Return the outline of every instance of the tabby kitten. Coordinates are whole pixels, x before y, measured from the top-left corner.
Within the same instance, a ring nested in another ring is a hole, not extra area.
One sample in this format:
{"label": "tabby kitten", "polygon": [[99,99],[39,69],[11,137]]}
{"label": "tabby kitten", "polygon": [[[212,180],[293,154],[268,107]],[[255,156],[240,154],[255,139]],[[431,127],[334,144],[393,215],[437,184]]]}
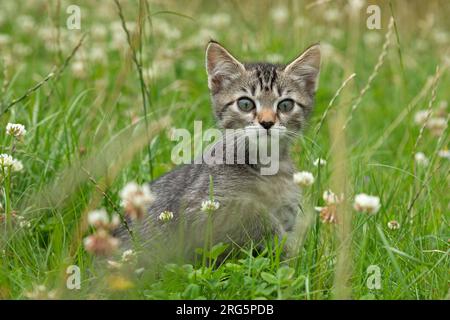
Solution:
{"label": "tabby kitten", "polygon": [[[206,66],[214,113],[220,129],[239,129],[243,132],[255,129],[280,133],[279,170],[275,175],[261,175],[257,164],[193,164],[181,166],[151,183],[150,187],[156,198],[144,223],[140,227],[140,235],[146,240],[155,239],[159,236],[165,251],[177,250],[189,254],[199,247],[203,247],[207,234],[211,243],[230,242],[241,245],[251,240],[259,242],[267,235],[276,235],[283,237],[294,228],[298,213],[300,193],[292,178],[294,170],[289,157],[289,142],[303,129],[313,106],[320,63],[320,48],[318,44],[311,46],[297,58],[287,65],[278,65],[267,63],[241,63],[216,41],[210,41],[206,50]],[[210,197],[211,179],[214,199],[220,204],[219,208],[209,215],[201,211],[201,203]],[[165,224],[158,220],[159,213],[167,210],[173,212],[174,218]]]}

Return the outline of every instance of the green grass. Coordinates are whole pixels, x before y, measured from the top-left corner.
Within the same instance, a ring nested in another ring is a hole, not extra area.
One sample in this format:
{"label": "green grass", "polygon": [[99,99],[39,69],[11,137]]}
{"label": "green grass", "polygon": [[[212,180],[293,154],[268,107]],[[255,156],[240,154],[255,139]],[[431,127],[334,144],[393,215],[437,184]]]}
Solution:
{"label": "green grass", "polygon": [[[292,155],[299,170],[311,171],[316,177],[316,183],[304,192],[305,207],[323,205],[322,192],[334,184],[335,132],[332,125],[342,115],[347,119],[349,110],[372,73],[380,55],[391,12],[387,2],[381,4],[382,30],[367,30],[365,6],[354,15],[340,1],[308,7],[309,2],[289,1],[281,3],[289,11],[285,21],[274,23],[270,1],[226,2],[190,1],[188,6],[178,1],[148,2],[150,16],[144,15],[145,25],[142,46],[136,50],[144,69],[152,68],[154,76],[145,79],[148,92],[148,114],[144,115],[140,82],[125,38],[121,26],[115,3],[81,0],[81,30],[66,30],[66,4],[46,1],[18,1],[3,1],[0,5],[0,47],[2,78],[0,131],[1,153],[11,153],[12,138],[4,133],[7,122],[24,124],[28,131],[23,142],[17,143],[12,155],[23,162],[23,171],[11,174],[10,185],[5,174],[1,180],[3,216],[14,211],[32,224],[29,228],[2,224],[0,243],[0,299],[24,299],[34,286],[43,284],[48,291],[55,290],[57,298],[218,299],[332,299],[340,296],[335,294],[337,256],[342,250],[336,235],[337,225],[323,223],[316,214],[296,257],[286,261],[279,243],[271,241],[266,249],[254,249],[251,244],[240,250],[235,249],[226,260],[217,259],[226,247],[218,245],[199,255],[198,262],[163,265],[152,263],[137,275],[133,262],[118,272],[105,268],[105,260],[85,253],[80,239],[87,235],[82,218],[91,210],[104,207],[112,214],[119,206],[118,192],[129,181],[145,182],[172,169],[170,154],[175,143],[168,138],[169,127],[193,129],[193,120],[202,120],[204,128],[214,126],[204,66],[204,48],[210,36],[221,42],[237,56],[245,60],[263,60],[279,56],[287,63],[309,45],[321,41],[324,53],[316,104],[309,128],[295,144]],[[363,192],[380,197],[382,206],[377,215],[369,216],[347,209],[353,213],[349,259],[344,262],[349,271],[347,284],[352,299],[443,299],[449,297],[449,160],[438,156],[438,151],[449,146],[448,130],[436,138],[427,128],[419,138],[420,127],[414,123],[414,113],[430,106],[436,112],[441,101],[449,101],[448,46],[450,41],[448,16],[450,8],[445,1],[431,3],[394,1],[393,6],[397,30],[392,33],[384,62],[355,111],[345,132],[348,198],[350,206],[354,195]],[[81,290],[66,290],[65,268],[75,264],[81,268]],[[317,136],[315,130],[329,102],[344,80],[354,71],[355,76],[338,96]],[[381,289],[369,289],[366,283],[371,274],[366,271],[373,264],[381,269]],[[138,21],[139,3],[121,1],[126,21]],[[42,80],[53,70],[58,70],[55,75],[5,112],[4,108]],[[423,151],[431,161],[427,168],[414,164],[414,152]],[[440,68],[440,78],[420,94],[429,79],[433,79],[437,64]],[[141,129],[146,117],[149,124],[150,152],[146,147],[146,132]],[[329,161],[320,171],[312,163],[319,156]],[[66,60],[85,32],[86,37],[72,59]],[[398,230],[388,229],[387,222],[397,220],[401,226]],[[227,15],[231,21],[215,16],[216,25],[210,21],[218,11]],[[48,33],[60,25],[60,38]],[[81,58],[85,70],[73,70]],[[102,56],[97,61],[91,50],[100,50]],[[328,11],[339,10],[336,20]],[[5,205],[10,198],[10,211]]]}

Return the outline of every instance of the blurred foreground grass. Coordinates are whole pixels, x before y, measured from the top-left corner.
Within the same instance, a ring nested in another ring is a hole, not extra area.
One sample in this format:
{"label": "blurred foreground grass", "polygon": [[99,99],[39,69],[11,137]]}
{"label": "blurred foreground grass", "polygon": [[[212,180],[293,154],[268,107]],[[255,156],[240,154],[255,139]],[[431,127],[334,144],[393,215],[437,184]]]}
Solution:
{"label": "blurred foreground grass", "polygon": [[[447,125],[422,127],[415,122],[415,113],[428,108],[433,111],[429,120],[437,118],[448,120],[450,45],[448,1],[391,1],[370,2],[360,1],[188,1],[121,1],[127,26],[134,41],[142,23],[142,43],[135,42],[149,96],[147,120],[152,131],[151,152],[145,148],[145,136],[138,127],[145,122],[139,79],[114,1],[76,1],[81,10],[81,30],[66,29],[68,1],[20,1],[0,2],[1,111],[0,128],[5,128],[8,122],[24,124],[28,131],[24,140],[11,150],[12,138],[0,129],[1,153],[12,153],[23,162],[24,170],[11,174],[10,209],[28,221],[10,232],[3,228],[0,240],[0,298],[170,298],[247,299],[262,298],[327,299],[335,297],[333,291],[338,245],[335,225],[323,223],[317,214],[296,259],[284,262],[278,246],[256,254],[245,247],[220,265],[157,265],[140,269],[131,263],[118,271],[105,270],[104,261],[86,253],[78,239],[85,234],[81,217],[90,210],[105,206],[112,213],[119,205],[118,192],[127,181],[146,182],[172,169],[170,153],[175,143],[169,140],[170,127],[193,129],[193,120],[202,120],[204,128],[213,126],[204,63],[204,48],[210,37],[222,43],[241,59],[287,63],[310,44],[321,41],[323,60],[316,106],[309,129],[293,148],[293,156],[299,169],[313,172],[317,181],[305,194],[305,200],[313,205],[323,205],[322,193],[331,187],[334,133],[332,124],[339,112],[352,117],[345,131],[349,193],[364,193],[380,196],[382,208],[375,216],[353,213],[347,282],[351,298],[400,299],[448,299],[449,261],[449,162]],[[81,290],[66,290],[66,266],[74,264],[81,268]],[[368,4],[377,4],[381,7],[382,30],[369,30],[366,26]],[[383,61],[366,91],[361,94],[379,59],[392,12],[395,19]],[[317,136],[316,128],[335,92],[352,73],[356,74],[332,105]],[[7,106],[54,70],[60,71],[27,97],[7,110]],[[367,285],[372,265],[380,268],[381,286],[378,290]],[[2,205],[6,211],[6,180],[2,179]],[[330,161],[323,167],[315,167],[312,162],[319,157]],[[220,245],[210,251],[212,261],[225,248]],[[394,220],[400,224],[400,229],[389,229],[388,223]],[[418,152],[424,153],[427,161],[414,161]],[[361,101],[354,111],[349,110],[361,96]]]}

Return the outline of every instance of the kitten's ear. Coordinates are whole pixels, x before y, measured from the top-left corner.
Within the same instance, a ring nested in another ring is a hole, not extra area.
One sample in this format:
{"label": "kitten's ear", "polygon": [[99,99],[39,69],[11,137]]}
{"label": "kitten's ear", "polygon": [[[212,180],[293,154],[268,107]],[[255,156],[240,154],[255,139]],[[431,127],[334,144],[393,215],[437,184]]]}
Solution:
{"label": "kitten's ear", "polygon": [[318,80],[318,76],[320,68],[321,53],[320,50],[320,44],[315,44],[307,49],[297,58],[285,67],[284,72],[288,75],[295,81],[303,83],[306,89],[310,95],[314,95],[317,88]]}
{"label": "kitten's ear", "polygon": [[245,70],[244,66],[225,49],[218,43],[214,41],[210,41],[206,49],[206,67],[208,75],[208,85],[213,94],[218,92],[222,88],[226,87],[228,83],[235,79],[240,77]]}

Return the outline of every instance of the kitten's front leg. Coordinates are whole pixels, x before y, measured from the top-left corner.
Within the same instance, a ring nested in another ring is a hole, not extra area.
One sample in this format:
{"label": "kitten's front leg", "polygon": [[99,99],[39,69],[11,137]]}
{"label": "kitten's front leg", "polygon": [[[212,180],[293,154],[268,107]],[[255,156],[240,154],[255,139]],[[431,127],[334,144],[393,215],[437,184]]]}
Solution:
{"label": "kitten's front leg", "polygon": [[300,209],[297,205],[285,205],[280,208],[277,213],[274,217],[274,221],[273,226],[274,234],[278,236],[278,239],[283,239],[284,243],[283,250],[283,257],[288,258],[295,256],[298,252],[298,248],[300,243],[301,243],[300,239],[302,236],[301,228],[299,228],[300,223],[299,219]]}

